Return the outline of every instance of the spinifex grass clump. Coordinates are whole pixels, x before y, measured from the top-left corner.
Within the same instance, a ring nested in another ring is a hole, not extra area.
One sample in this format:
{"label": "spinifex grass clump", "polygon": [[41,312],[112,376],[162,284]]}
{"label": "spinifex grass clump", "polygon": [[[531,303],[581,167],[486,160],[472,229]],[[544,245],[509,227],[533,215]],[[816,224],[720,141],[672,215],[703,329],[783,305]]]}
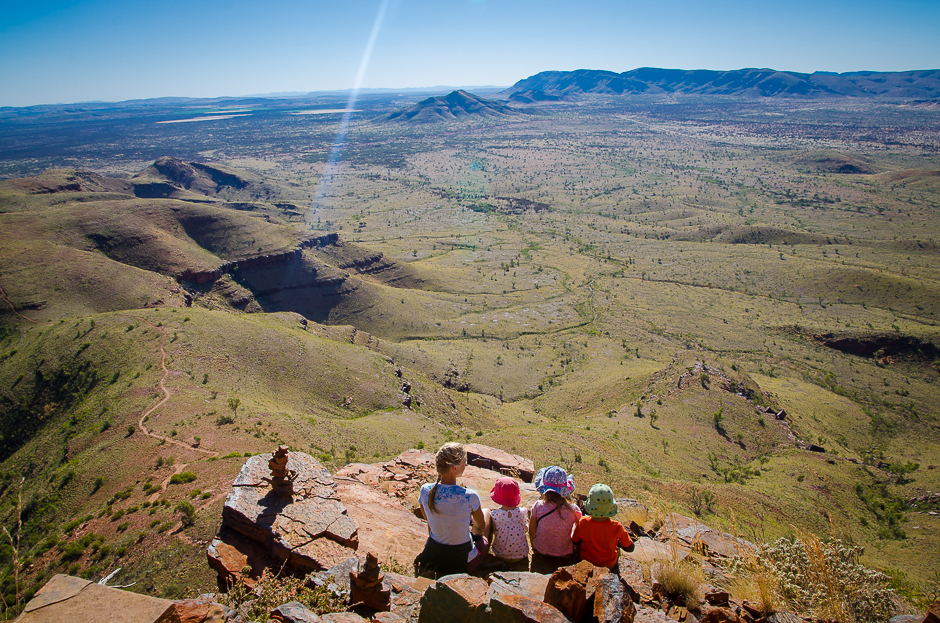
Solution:
{"label": "spinifex grass clump", "polygon": [[234,583],[226,594],[222,595],[222,603],[238,611],[251,620],[268,621],[271,610],[280,605],[291,602],[299,602],[317,614],[323,614],[343,611],[346,607],[344,600],[335,596],[325,587],[311,588],[304,586],[302,579],[289,576],[283,577],[266,572],[251,589],[241,582]]}
{"label": "spinifex grass clump", "polygon": [[700,602],[700,595],[702,582],[698,577],[701,573],[699,569],[695,569],[693,564],[687,563],[688,559],[678,562],[674,560],[658,562],[651,567],[651,577],[662,586],[666,596],[676,603],[692,608],[697,607]]}
{"label": "spinifex grass clump", "polygon": [[894,591],[888,588],[889,577],[863,565],[858,560],[864,548],[846,545],[840,538],[825,541],[811,534],[793,539],[780,538],[777,542],[760,545],[754,557],[737,559],[732,565],[735,580],[730,588],[733,593],[745,598],[750,597],[735,589],[748,586],[757,590],[760,596],[756,601],[767,608],[779,598],[799,613],[810,613],[816,618],[842,621],[848,623],[871,623],[887,620],[896,608],[896,597]]}

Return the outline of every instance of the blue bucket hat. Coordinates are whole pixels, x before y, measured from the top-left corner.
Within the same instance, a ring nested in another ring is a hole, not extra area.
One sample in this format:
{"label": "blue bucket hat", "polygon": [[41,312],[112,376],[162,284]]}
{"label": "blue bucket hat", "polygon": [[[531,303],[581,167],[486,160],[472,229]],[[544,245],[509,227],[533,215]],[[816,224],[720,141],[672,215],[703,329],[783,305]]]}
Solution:
{"label": "blue bucket hat", "polygon": [[564,498],[569,497],[573,492],[575,487],[572,476],[568,475],[566,471],[562,468],[557,466],[549,466],[540,469],[537,473],[534,479],[534,484],[537,491],[542,494],[549,490],[553,490]]}

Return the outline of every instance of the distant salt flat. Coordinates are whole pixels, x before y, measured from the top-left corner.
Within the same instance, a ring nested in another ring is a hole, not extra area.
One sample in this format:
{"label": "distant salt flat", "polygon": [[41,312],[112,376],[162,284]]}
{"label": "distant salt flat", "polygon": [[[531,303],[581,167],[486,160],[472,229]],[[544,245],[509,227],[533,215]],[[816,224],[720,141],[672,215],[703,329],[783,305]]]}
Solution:
{"label": "distant salt flat", "polygon": [[[288,113],[294,115],[306,115],[327,114],[342,113],[347,111],[344,109],[316,109],[312,110],[307,110]],[[359,112],[359,110],[352,110],[349,112]]]}
{"label": "distant salt flat", "polygon": [[181,123],[228,119],[237,117],[250,116],[250,112],[245,114],[213,114],[208,116],[184,119],[170,120],[155,122],[159,124]]}

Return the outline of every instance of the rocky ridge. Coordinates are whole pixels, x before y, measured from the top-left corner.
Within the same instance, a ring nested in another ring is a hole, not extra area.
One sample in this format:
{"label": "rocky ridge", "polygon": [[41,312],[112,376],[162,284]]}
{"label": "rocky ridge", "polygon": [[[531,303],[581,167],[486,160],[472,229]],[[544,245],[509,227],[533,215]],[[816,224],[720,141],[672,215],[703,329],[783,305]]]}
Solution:
{"label": "rocky ridge", "polygon": [[[241,582],[250,588],[283,572],[302,578],[304,586],[324,591],[345,602],[346,611],[319,615],[300,602],[289,602],[272,607],[269,620],[287,623],[428,623],[447,620],[468,623],[536,622],[579,623],[822,623],[787,611],[766,612],[756,605],[735,598],[715,585],[724,582],[722,561],[753,555],[755,545],[676,513],[668,515],[655,530],[629,522],[636,546],[631,554],[622,554],[615,573],[585,561],[547,573],[504,570],[496,559],[486,560],[475,575],[458,574],[431,580],[388,571],[414,558],[427,537],[427,527],[416,511],[416,493],[420,485],[433,479],[433,454],[420,450],[408,450],[391,461],[373,464],[350,464],[332,475],[307,454],[289,452],[283,445],[275,453],[250,457],[235,480],[225,503],[221,532],[208,548],[209,564],[217,570],[223,590]],[[175,602],[122,592],[75,578],[57,576],[26,606],[20,622],[51,623],[80,612],[87,623],[112,620],[110,605],[122,604],[122,621],[148,623],[249,623],[243,612],[221,604],[216,594]],[[485,507],[495,506],[486,493],[501,473],[531,474],[531,461],[494,448],[473,444],[467,447],[476,462],[487,461],[487,467],[468,465],[461,482],[479,492]],[[693,554],[705,578],[690,601],[655,580],[657,566],[675,566]],[[929,611],[925,617],[905,615],[892,623],[940,623],[939,612]],[[530,483],[522,482],[522,504],[529,507],[539,495]],[[639,506],[634,500],[620,499],[620,506]]]}

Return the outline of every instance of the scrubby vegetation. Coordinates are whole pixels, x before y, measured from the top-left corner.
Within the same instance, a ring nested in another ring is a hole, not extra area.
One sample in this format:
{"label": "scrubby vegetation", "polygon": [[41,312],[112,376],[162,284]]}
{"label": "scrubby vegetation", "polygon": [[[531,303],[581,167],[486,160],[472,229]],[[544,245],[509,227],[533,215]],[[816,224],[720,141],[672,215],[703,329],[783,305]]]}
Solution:
{"label": "scrubby vegetation", "polygon": [[[858,563],[903,573],[917,586],[939,571],[940,528],[929,493],[940,488],[937,247],[938,207],[937,117],[925,108],[769,101],[616,99],[540,105],[540,114],[457,126],[404,128],[383,122],[393,103],[366,99],[352,124],[342,166],[318,200],[326,146],[332,142],[335,122],[318,115],[286,115],[299,101],[274,103],[267,113],[240,118],[234,135],[153,123],[171,104],[95,119],[101,133],[70,145],[33,140],[0,119],[0,137],[15,133],[19,151],[0,158],[0,177],[37,173],[37,177],[0,182],[0,461],[0,517],[27,566],[4,557],[4,595],[26,594],[55,571],[98,578],[117,565],[145,593],[179,595],[213,586],[202,551],[176,536],[210,537],[227,487],[244,457],[283,443],[317,457],[332,469],[351,460],[385,460],[410,447],[433,449],[449,439],[473,440],[531,457],[540,465],[564,460],[580,485],[607,481],[620,496],[639,498],[653,491],[676,509],[728,530],[731,522],[768,540],[792,534],[794,520],[809,533],[828,534],[834,524],[846,543],[866,543]],[[17,127],[39,128],[48,113],[37,111]],[[75,544],[92,533],[103,538],[77,556]]]}

